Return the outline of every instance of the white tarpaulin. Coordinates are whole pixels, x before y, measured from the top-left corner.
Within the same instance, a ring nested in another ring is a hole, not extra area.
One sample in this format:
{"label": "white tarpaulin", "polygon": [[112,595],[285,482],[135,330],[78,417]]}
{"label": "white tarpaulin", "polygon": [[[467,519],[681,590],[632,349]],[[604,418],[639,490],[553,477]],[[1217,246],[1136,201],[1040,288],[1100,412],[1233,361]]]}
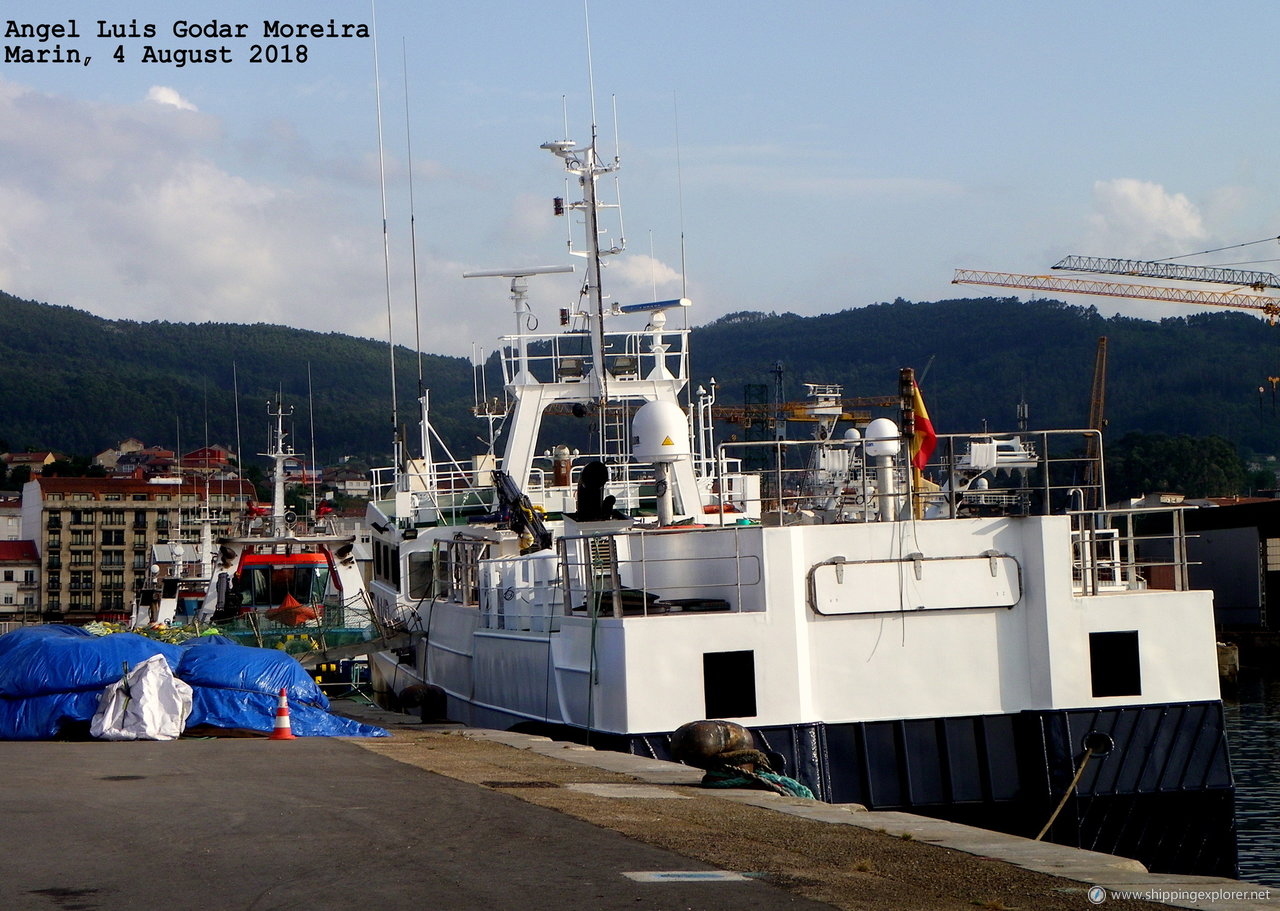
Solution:
{"label": "white tarpaulin", "polygon": [[192,709],[192,688],[185,682],[175,677],[163,655],[156,655],[136,665],[123,679],[107,687],[100,698],[90,728],[93,737],[108,740],[172,740],[181,735]]}

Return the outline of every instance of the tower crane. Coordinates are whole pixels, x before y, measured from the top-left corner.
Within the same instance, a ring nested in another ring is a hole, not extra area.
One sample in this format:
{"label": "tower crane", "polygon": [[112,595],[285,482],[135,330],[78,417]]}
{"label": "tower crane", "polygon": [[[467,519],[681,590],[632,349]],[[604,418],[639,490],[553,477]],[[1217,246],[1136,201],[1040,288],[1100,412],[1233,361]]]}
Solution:
{"label": "tower crane", "polygon": [[1034,290],[1150,300],[1232,308],[1259,311],[1273,326],[1280,318],[1280,298],[1255,293],[1210,291],[1168,286],[1148,285],[1093,279],[957,269],[953,277],[953,283],[1016,288]]}
{"label": "tower crane", "polygon": [[1148,261],[1069,255],[1051,267],[1056,270],[1155,278],[1182,281],[1205,282],[1251,288],[1259,293],[1267,289],[1280,289],[1280,277],[1270,272],[1231,269],[1220,267],[1187,265],[1162,261]]}

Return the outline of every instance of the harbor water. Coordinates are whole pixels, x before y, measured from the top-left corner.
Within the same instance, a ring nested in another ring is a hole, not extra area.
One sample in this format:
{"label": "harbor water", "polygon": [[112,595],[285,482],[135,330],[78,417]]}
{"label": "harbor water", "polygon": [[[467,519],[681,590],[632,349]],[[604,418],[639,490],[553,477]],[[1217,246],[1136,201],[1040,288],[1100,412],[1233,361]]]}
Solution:
{"label": "harbor water", "polygon": [[1280,673],[1273,669],[1244,666],[1241,670],[1236,693],[1224,693],[1227,734],[1237,791],[1236,809],[1241,879],[1280,887]]}

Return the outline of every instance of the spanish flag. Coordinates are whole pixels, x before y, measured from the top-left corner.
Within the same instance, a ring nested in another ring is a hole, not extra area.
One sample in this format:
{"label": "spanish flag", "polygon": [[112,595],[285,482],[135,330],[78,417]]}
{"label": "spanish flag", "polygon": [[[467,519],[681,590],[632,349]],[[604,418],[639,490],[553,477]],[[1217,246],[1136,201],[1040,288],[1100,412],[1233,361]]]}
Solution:
{"label": "spanish flag", "polygon": [[914,433],[910,446],[913,467],[918,471],[923,471],[936,447],[937,437],[918,386],[912,382],[912,397],[914,416]]}

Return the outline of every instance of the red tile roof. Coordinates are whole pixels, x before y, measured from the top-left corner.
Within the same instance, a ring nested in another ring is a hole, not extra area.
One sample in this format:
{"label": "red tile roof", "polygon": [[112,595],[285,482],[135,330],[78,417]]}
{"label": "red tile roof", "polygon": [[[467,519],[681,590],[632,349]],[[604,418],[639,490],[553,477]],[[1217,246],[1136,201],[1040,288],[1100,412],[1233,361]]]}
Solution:
{"label": "red tile roof", "polygon": [[[85,478],[41,477],[33,478],[39,485],[42,492],[79,493],[154,494],[196,493],[201,498],[207,489],[204,480],[187,482],[182,484],[156,484],[130,478]],[[254,495],[253,485],[245,479],[213,481],[207,485],[211,493]]]}
{"label": "red tile roof", "polygon": [[0,541],[0,563],[39,563],[39,556],[33,541],[26,540],[17,541]]}

